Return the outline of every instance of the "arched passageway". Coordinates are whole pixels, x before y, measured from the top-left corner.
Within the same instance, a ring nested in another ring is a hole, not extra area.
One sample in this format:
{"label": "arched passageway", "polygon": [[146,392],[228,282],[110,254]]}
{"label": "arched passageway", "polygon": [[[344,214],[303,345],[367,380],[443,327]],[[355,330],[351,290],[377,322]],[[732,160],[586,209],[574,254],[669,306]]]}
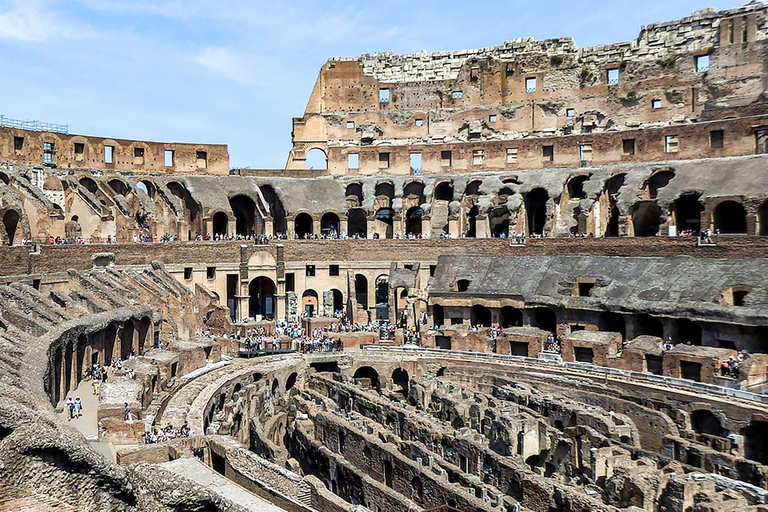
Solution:
{"label": "arched passageway", "polygon": [[470,318],[472,326],[483,327],[491,327],[492,318],[491,311],[487,307],[480,305],[473,305],[470,312]]}
{"label": "arched passageway", "polygon": [[643,335],[652,336],[663,338],[663,325],[660,319],[646,314],[641,314],[636,317],[635,326],[635,336]]}
{"label": "arched passageway", "polygon": [[517,327],[523,325],[523,316],[522,311],[514,307],[510,306],[503,306],[500,311],[500,325],[505,328],[510,327]]}
{"label": "arched passageway", "polygon": [[347,235],[350,237],[354,237],[367,238],[367,216],[365,211],[361,208],[353,208],[348,211],[348,225]]}
{"label": "arched passageway", "polygon": [[16,239],[16,232],[20,221],[20,217],[19,213],[15,210],[12,209],[5,212],[2,219],[6,234],[6,243],[9,245],[13,245]]}
{"label": "arched passageway", "polygon": [[375,287],[376,313],[376,320],[388,320],[389,316],[389,284],[387,275],[381,275],[376,278]]}
{"label": "arched passageway", "polygon": [[689,194],[680,197],[674,202],[671,209],[674,214],[677,233],[682,235],[686,232],[691,232],[694,234],[699,234],[701,227],[701,212],[705,209],[696,195]]}
{"label": "arched passageway", "polygon": [[531,325],[545,331],[555,333],[557,328],[557,315],[552,309],[545,307],[539,307],[533,309],[531,313]]}
{"label": "arched passageway", "polygon": [[[344,311],[344,305],[343,294],[340,290],[336,289],[331,289],[333,299],[332,304],[334,315],[338,311]],[[326,311],[326,317],[328,314]]]}
{"label": "arched passageway", "polygon": [[435,189],[434,196],[435,200],[447,201],[449,202],[453,200],[454,192],[454,188],[452,182],[445,181],[438,184]]}
{"label": "arched passageway", "polygon": [[392,209],[388,208],[381,208],[376,212],[375,217],[377,224],[377,233],[385,238],[389,239],[393,238],[393,221],[394,213]]}
{"label": "arched passageway", "polygon": [[721,424],[720,420],[712,411],[705,409],[701,409],[691,412],[691,427],[694,432],[702,434],[706,434],[721,437],[727,435]]}
{"label": "arched passageway", "polygon": [[510,218],[510,213],[504,205],[493,209],[490,214],[490,228],[492,237],[505,237],[509,234]]}
{"label": "arched passageway", "polygon": [[409,387],[409,377],[408,373],[405,369],[401,368],[397,368],[392,372],[391,378],[395,392],[398,393],[404,397],[408,397]]}
{"label": "arched passageway", "polygon": [[366,309],[368,308],[368,280],[365,275],[361,274],[355,274],[355,299],[358,304],[362,307]]}
{"label": "arched passageway", "polygon": [[646,201],[636,204],[633,208],[632,219],[634,230],[635,237],[645,237],[658,235],[662,214],[661,210],[655,202]]}
{"label": "arched passageway", "polygon": [[467,214],[467,228],[465,234],[466,238],[477,238],[477,217],[479,213],[479,209],[477,205],[474,205]]}
{"label": "arched passageway", "polygon": [[613,332],[620,333],[622,337],[622,341],[626,339],[626,322],[623,316],[617,313],[611,312],[602,312],[598,319],[598,330],[606,332]]}
{"label": "arched passageway", "polygon": [[365,385],[380,392],[380,381],[378,372],[373,368],[369,366],[362,366],[355,371],[353,378],[358,384]]}
{"label": "arched passageway", "polygon": [[760,207],[758,211],[759,235],[764,236],[768,236],[768,200],[766,200]]}
{"label": "arched passageway", "polygon": [[418,207],[413,207],[408,210],[406,217],[406,235],[412,235],[417,236],[422,234],[422,222],[423,212],[422,208]]}
{"label": "arched passageway", "polygon": [[226,213],[222,212],[218,212],[213,216],[212,223],[213,235],[223,235],[228,234],[228,217]]}
{"label": "arched passageway", "polygon": [[310,170],[327,170],[327,156],[325,152],[321,149],[317,148],[313,148],[306,152],[305,159],[305,169]]}
{"label": "arched passageway", "polygon": [[294,231],[298,238],[304,238],[313,234],[313,221],[311,216],[307,213],[303,213],[297,214],[294,220]]}
{"label": "arched passageway", "polygon": [[549,198],[547,191],[541,188],[535,188],[525,195],[525,204],[528,230],[528,234],[533,235],[543,235],[547,219],[547,202]]}
{"label": "arched passageway", "polygon": [[440,327],[444,325],[445,321],[445,315],[443,306],[439,304],[435,304],[432,306],[433,322],[435,327]]}
{"label": "arched passageway", "polygon": [[747,230],[746,211],[743,205],[735,201],[724,201],[717,205],[713,213],[713,222],[715,231],[724,234],[746,234]]}
{"label": "arched passageway", "polygon": [[322,235],[335,237],[340,234],[340,223],[338,215],[332,212],[328,212],[323,215],[321,219],[321,231]]}
{"label": "arched passageway", "polygon": [[287,232],[286,213],[281,200],[272,187],[268,185],[261,185],[259,188],[265,201],[268,203],[273,224],[273,235],[288,233]]}
{"label": "arched passageway", "polygon": [[236,234],[244,236],[261,233],[262,230],[257,226],[257,219],[258,217],[254,200],[247,196],[239,195],[230,199],[230,205],[236,220]]}
{"label": "arched passageway", "polygon": [[261,276],[252,280],[249,285],[249,316],[256,319],[261,318],[265,319],[274,318],[275,312],[275,297],[276,287],[273,281],[267,277]]}
{"label": "arched passageway", "polygon": [[319,299],[318,295],[316,291],[312,289],[307,289],[302,295],[302,309],[304,316],[309,317],[313,317],[318,313],[319,305]]}

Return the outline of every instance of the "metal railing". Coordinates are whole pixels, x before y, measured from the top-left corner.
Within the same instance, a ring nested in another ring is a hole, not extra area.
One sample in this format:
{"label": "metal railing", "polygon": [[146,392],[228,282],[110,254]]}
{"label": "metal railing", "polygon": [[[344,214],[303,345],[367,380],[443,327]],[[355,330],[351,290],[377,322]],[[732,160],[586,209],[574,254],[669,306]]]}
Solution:
{"label": "metal railing", "polygon": [[35,120],[21,120],[8,118],[3,115],[0,115],[0,126],[35,131],[42,131],[63,133],[68,135],[68,124],[59,124],[45,123]]}
{"label": "metal railing", "polygon": [[678,378],[601,366],[578,362],[562,362],[538,359],[529,357],[490,353],[438,349],[409,347],[395,347],[375,345],[360,345],[360,350],[395,352],[436,355],[447,357],[469,357],[494,361],[512,362],[552,367],[556,366],[570,370],[578,371],[601,376],[609,376],[630,380],[661,384],[697,391],[704,391],[719,395],[766,403],[768,403],[768,394],[762,394]]}

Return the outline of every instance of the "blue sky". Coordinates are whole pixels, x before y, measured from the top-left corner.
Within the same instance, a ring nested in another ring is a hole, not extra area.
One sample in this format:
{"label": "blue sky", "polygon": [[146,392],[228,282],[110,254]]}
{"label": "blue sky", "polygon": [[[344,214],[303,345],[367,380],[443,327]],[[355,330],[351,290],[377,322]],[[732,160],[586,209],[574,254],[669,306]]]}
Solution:
{"label": "blue sky", "polygon": [[482,1],[333,1],[262,2],[237,0],[0,0],[0,115],[69,125],[72,133],[134,139],[228,144],[232,167],[283,168],[290,148],[291,117],[302,115],[319,70],[328,57],[391,51],[398,53],[476,48],[494,45],[527,35],[539,39],[572,35],[579,47],[634,39],[644,24],[681,18],[707,6],[725,9],[743,5],[747,0],[587,1],[518,0]]}

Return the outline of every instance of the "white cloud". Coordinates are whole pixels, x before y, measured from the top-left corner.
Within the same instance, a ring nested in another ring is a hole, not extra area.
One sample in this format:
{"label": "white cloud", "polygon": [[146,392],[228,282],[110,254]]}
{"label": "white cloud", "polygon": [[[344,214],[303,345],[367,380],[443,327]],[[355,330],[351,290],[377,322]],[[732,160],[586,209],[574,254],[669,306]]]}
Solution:
{"label": "white cloud", "polygon": [[32,43],[44,43],[66,38],[83,37],[91,34],[91,29],[82,25],[76,21],[69,19],[56,9],[48,2],[44,0],[14,0],[4,1],[0,0],[0,39],[13,40]]}
{"label": "white cloud", "polygon": [[222,47],[207,47],[197,54],[193,56],[193,60],[198,64],[203,67],[225,79],[249,85],[264,85],[257,77],[255,70],[258,67],[255,62],[249,62],[248,58],[230,49]]}

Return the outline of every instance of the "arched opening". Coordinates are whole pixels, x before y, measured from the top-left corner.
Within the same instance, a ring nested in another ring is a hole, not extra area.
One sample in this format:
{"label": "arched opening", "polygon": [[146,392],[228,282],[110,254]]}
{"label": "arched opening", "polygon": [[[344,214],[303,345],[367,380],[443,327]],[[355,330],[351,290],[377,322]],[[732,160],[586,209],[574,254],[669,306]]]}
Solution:
{"label": "arched opening", "polygon": [[673,341],[676,343],[683,343],[698,346],[702,345],[702,327],[698,324],[686,318],[674,320],[674,326]]}
{"label": "arched opening", "polygon": [[470,316],[471,324],[477,327],[491,327],[491,311],[487,307],[480,305],[473,305],[470,312]]}
{"label": "arched opening", "polygon": [[306,317],[313,317],[318,311],[319,302],[318,301],[318,295],[316,291],[312,289],[307,289],[302,295],[302,310]]}
{"label": "arched opening", "polygon": [[422,234],[422,222],[423,210],[419,207],[413,207],[408,210],[406,217],[406,234],[411,235],[417,236]]}
{"label": "arched opening", "polygon": [[306,152],[305,159],[305,169],[310,170],[327,170],[327,157],[326,153],[321,149],[317,148],[313,148]]}
{"label": "arched opening", "polygon": [[17,229],[19,224],[20,218],[19,213],[15,210],[12,209],[5,212],[3,216],[3,223],[7,237],[6,241],[8,245],[13,245],[15,241]]}
{"label": "arched opening", "polygon": [[468,289],[471,283],[471,280],[467,279],[458,279],[455,284],[455,290],[458,292],[464,292],[468,291]]}
{"label": "arched opening", "polygon": [[729,234],[745,234],[747,230],[746,211],[743,205],[735,201],[722,201],[715,209],[713,215],[713,220],[715,231],[720,233]]}
{"label": "arched opening", "polygon": [[480,187],[483,181],[478,180],[474,180],[469,182],[465,188],[464,195],[467,196],[474,196],[480,194]]}
{"label": "arched opening", "polygon": [[433,318],[433,322],[435,327],[442,327],[445,323],[444,308],[439,304],[434,304],[432,307]]}
{"label": "arched opening", "polygon": [[662,211],[656,203],[651,201],[636,203],[633,207],[632,219],[634,228],[634,235],[637,237],[643,237],[656,236],[659,231],[659,227],[661,223]]}
{"label": "arched opening", "polygon": [[768,199],[759,207],[758,213],[759,235],[764,236],[768,236]]}
{"label": "arched opening", "polygon": [[533,308],[531,315],[531,325],[545,331],[555,333],[557,326],[557,315],[551,308],[544,307]]}
{"label": "arched opening", "polygon": [[212,221],[213,235],[224,235],[228,233],[228,222],[229,220],[227,214],[223,212],[217,212],[213,217]]}
{"label": "arched opening", "polygon": [[123,324],[119,334],[120,342],[120,359],[125,360],[130,357],[133,348],[134,328],[133,321],[129,320]]}
{"label": "arched opening", "polygon": [[474,205],[469,211],[467,215],[467,223],[466,238],[477,238],[477,216],[479,212],[479,209],[477,205]]}
{"label": "arched opening", "polygon": [[321,218],[321,231],[322,235],[334,237],[338,236],[340,232],[339,229],[340,225],[339,218],[337,214],[330,212],[326,212]]}
{"label": "arched opening", "polygon": [[611,208],[608,222],[605,233],[605,237],[619,237],[619,220],[620,214],[618,206],[614,205]]}
{"label": "arched opening", "polygon": [[55,405],[61,400],[62,368],[63,364],[62,351],[60,347],[57,347],[54,353],[52,369],[53,376],[53,380],[51,392],[52,403]]}
{"label": "arched opening", "polygon": [[721,437],[723,437],[727,435],[722,426],[720,420],[712,411],[704,409],[700,409],[692,412],[690,417],[691,419],[691,427],[694,432],[701,434],[706,434]]}
{"label": "arched opening", "polygon": [[347,184],[345,192],[345,197],[348,203],[351,203],[358,207],[363,205],[363,190],[362,185],[358,182],[354,182]]}
{"label": "arched opening", "polygon": [[273,281],[267,277],[261,276],[252,280],[249,285],[249,316],[257,320],[274,318],[275,310],[275,297],[276,287]]}
{"label": "arched opening", "polygon": [[388,208],[381,208],[376,212],[375,216],[378,226],[377,233],[383,233],[385,238],[389,239],[393,238],[393,218],[394,214],[392,209]]}
{"label": "arched opening", "polygon": [[395,192],[393,183],[389,181],[382,181],[376,184],[375,191],[375,196],[377,197],[381,196],[385,196],[392,200]]}
{"label": "arched opening", "polygon": [[615,332],[621,334],[622,340],[626,340],[626,322],[623,316],[617,313],[611,312],[602,312],[598,319],[598,330],[605,332]]}
{"label": "arched opening", "polygon": [[608,197],[609,207],[609,216],[605,234],[606,237],[615,237],[619,236],[619,222],[620,212],[617,203],[617,198],[620,188],[624,185],[626,174],[621,173],[613,176],[606,182],[605,192]]}
{"label": "arched opening", "polygon": [[635,332],[636,336],[642,335],[653,336],[663,338],[663,325],[660,319],[646,314],[641,314],[636,317],[636,328]]}
{"label": "arched opening", "polygon": [[76,353],[75,376],[76,382],[79,383],[83,375],[84,366],[85,362],[85,351],[88,344],[88,340],[85,334],[81,334],[78,338],[75,351]]}
{"label": "arched opening", "polygon": [[421,503],[423,500],[423,485],[419,477],[414,477],[411,481],[412,493],[412,497],[417,503]]}
{"label": "arched opening", "polygon": [[528,234],[533,235],[543,235],[547,218],[547,202],[549,198],[547,191],[541,188],[535,188],[525,195],[525,201],[528,229]]}
{"label": "arched opening", "polygon": [[508,327],[517,327],[523,325],[523,316],[522,311],[518,309],[511,306],[503,306],[500,311],[500,321],[501,327],[507,328]]}
{"label": "arched opening", "polygon": [[366,309],[368,308],[368,281],[365,275],[361,274],[355,274],[355,298],[357,303],[362,307]]}
{"label": "arched opening", "polygon": [[64,395],[66,396],[72,388],[72,371],[74,356],[74,349],[72,343],[68,343],[65,350],[64,359]]}
{"label": "arched opening", "polygon": [[138,354],[141,355],[144,353],[144,349],[147,339],[151,325],[151,320],[147,317],[143,317],[140,321],[138,325]]}
{"label": "arched opening", "polygon": [[311,216],[307,213],[299,213],[294,220],[294,226],[295,234],[300,238],[304,238],[313,234],[313,221]]}
{"label": "arched opening", "polygon": [[344,310],[344,305],[343,294],[340,290],[336,289],[332,289],[332,301],[333,313],[339,312]]}
{"label": "arched opening", "polygon": [[670,170],[661,170],[655,173],[648,179],[648,188],[650,199],[656,199],[660,189],[668,185],[671,180],[675,177],[675,173]]}
{"label": "arched opening", "polygon": [[297,380],[298,376],[297,372],[292,372],[289,376],[286,381],[285,387],[285,391],[288,391],[293,388]]}
{"label": "arched opening", "polygon": [[377,320],[387,320],[389,317],[389,290],[388,275],[381,275],[376,278],[375,287],[376,311],[376,316]]}
{"label": "arched opening", "polygon": [[498,237],[507,236],[509,232],[510,220],[510,211],[504,206],[500,206],[493,209],[490,214],[490,226],[492,237]]}
{"label": "arched opening", "polygon": [[108,180],[108,184],[115,193],[120,195],[127,196],[130,190],[126,184],[126,183],[121,180],[115,179]]}
{"label": "arched opening", "polygon": [[362,366],[355,371],[353,378],[357,384],[373,389],[380,392],[379,374],[375,369],[369,366]]}
{"label": "arched opening", "polygon": [[[175,197],[181,200],[191,222],[198,217],[199,207],[198,203],[194,200],[185,186],[178,182],[174,181],[167,183],[167,187]],[[191,233],[189,233],[189,234],[191,238]]]}
{"label": "arched opening", "polygon": [[567,184],[568,197],[571,199],[584,199],[587,197],[584,188],[584,183],[589,180],[590,176],[586,175],[581,175],[579,176],[575,176],[570,179]]}
{"label": "arched opening", "polygon": [[764,421],[752,420],[749,425],[745,430],[745,458],[756,461],[762,464],[768,464],[768,422]]}
{"label": "arched opening", "polygon": [[367,216],[365,211],[361,208],[354,208],[349,210],[347,214],[348,218],[348,230],[347,235],[350,237],[354,237],[367,238]]}
{"label": "arched opening", "polygon": [[454,188],[452,182],[445,181],[438,184],[435,189],[434,196],[435,200],[440,200],[449,202],[453,200],[454,192]]}
{"label": "arched opening", "polygon": [[396,368],[393,372],[391,376],[392,381],[394,388],[395,393],[398,393],[404,397],[404,398],[408,396],[409,388],[409,377],[408,373],[405,369],[401,368]]}
{"label": "arched opening", "polygon": [[259,188],[265,201],[268,203],[273,224],[273,235],[283,234],[287,233],[286,214],[281,200],[274,190],[272,186],[268,185],[261,185]]}
{"label": "arched opening", "polygon": [[10,183],[10,179],[8,175],[6,173],[0,172],[0,181],[6,185],[9,185]]}
{"label": "arched opening", "polygon": [[146,194],[150,199],[154,198],[156,190],[154,184],[148,181],[144,180],[145,181],[139,181],[136,185],[136,189],[140,190]]}
{"label": "arched opening", "polygon": [[404,186],[403,193],[404,197],[412,199],[417,200],[420,205],[423,201],[423,197],[424,185],[421,181],[411,181]]}
{"label": "arched opening", "polygon": [[93,194],[97,194],[98,190],[98,186],[96,182],[92,178],[88,177],[82,177],[79,181],[80,185],[86,189]]}
{"label": "arched opening", "polygon": [[248,236],[260,231],[257,227],[256,222],[257,216],[256,209],[256,205],[253,199],[247,196],[242,195],[238,195],[230,198],[229,202],[236,220],[236,235]]}
{"label": "arched opening", "polygon": [[686,194],[676,199],[671,208],[675,218],[675,223],[678,234],[683,234],[689,232],[696,235],[700,232],[701,226],[701,213],[704,209],[698,198],[698,194]]}

